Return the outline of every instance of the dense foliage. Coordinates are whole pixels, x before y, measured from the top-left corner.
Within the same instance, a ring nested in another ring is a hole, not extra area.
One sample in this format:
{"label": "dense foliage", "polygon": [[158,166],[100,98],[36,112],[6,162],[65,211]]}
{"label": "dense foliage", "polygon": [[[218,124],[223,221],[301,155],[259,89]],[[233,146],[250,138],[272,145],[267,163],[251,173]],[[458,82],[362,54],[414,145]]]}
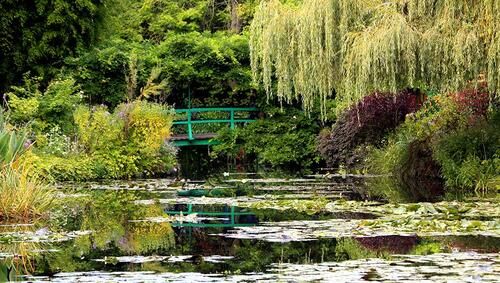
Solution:
{"label": "dense foliage", "polygon": [[93,104],[102,103],[114,107],[128,98],[128,91],[137,96],[142,88],[146,87],[154,68],[158,69],[157,82],[165,81],[158,93],[157,100],[182,107],[188,107],[190,97],[193,105],[218,105],[231,104],[248,105],[255,96],[252,91],[247,40],[245,36],[239,35],[230,35],[220,32],[211,34],[209,33],[192,32],[188,33],[173,34],[155,46],[147,42],[141,43],[131,43],[118,39],[104,43],[96,48],[87,52],[76,58],[67,59],[69,65],[74,71],[74,76],[84,92],[86,101]]}
{"label": "dense foliage", "polygon": [[[16,5],[8,1],[0,5],[0,10],[12,16],[2,20],[3,48],[7,59],[1,72],[10,75],[3,77],[2,86],[5,91],[2,104],[9,111],[13,124],[26,125],[30,128],[29,140],[34,143],[34,150],[23,157],[43,173],[59,180],[83,180],[105,178],[124,178],[164,174],[174,165],[176,149],[166,142],[171,134],[172,114],[165,103],[179,108],[192,106],[253,105],[256,94],[252,87],[247,36],[242,31],[252,17],[256,1],[168,0],[108,0],[79,3],[60,1],[38,1],[33,5]],[[19,35],[18,42],[14,42],[15,35]],[[36,24],[27,21],[36,19]]]}
{"label": "dense foliage", "polygon": [[41,90],[39,78],[32,78],[26,77],[23,86],[13,86],[12,91],[5,94],[12,122],[19,124],[31,123],[34,130],[39,133],[57,127],[65,132],[71,131],[72,118],[74,109],[81,100],[81,93],[78,86],[72,78],[53,80],[44,91]]}
{"label": "dense foliage", "polygon": [[96,39],[98,26],[104,12],[105,4],[111,0],[91,0],[83,1],[61,0],[49,0],[21,1],[6,0],[0,2],[0,12],[2,16],[0,20],[0,58],[2,58],[0,65],[0,91],[6,90],[9,85],[19,83],[24,73],[30,71],[39,75],[49,75],[55,73],[57,68],[61,67],[63,59],[67,56],[75,53],[76,49],[87,47]]}
{"label": "dense foliage", "polygon": [[[484,89],[481,91],[469,90],[455,94],[447,95],[440,95],[426,101],[423,108],[405,121],[389,139],[387,145],[381,149],[374,150],[370,157],[371,171],[382,174],[392,174],[391,178],[384,179],[379,185],[384,194],[394,199],[417,200],[433,200],[440,197],[445,193],[454,194],[459,193],[464,194],[495,191],[498,185],[499,160],[498,117],[499,110],[497,105],[493,104],[488,112],[489,96]],[[467,99],[462,99],[467,92]]]}
{"label": "dense foliage", "polygon": [[282,170],[286,172],[297,173],[310,170],[316,165],[318,165],[320,160],[316,153],[316,142],[315,137],[319,130],[319,125],[317,121],[308,117],[299,110],[291,108],[283,112],[278,109],[271,109],[267,111],[265,119],[260,119],[234,131],[226,130],[222,130],[217,138],[222,143],[214,146],[212,154],[216,156],[219,155],[228,155],[238,159],[242,159],[246,156],[252,156],[257,159],[258,164],[264,169]]}
{"label": "dense foliage", "polygon": [[126,178],[142,176],[149,176],[166,172],[175,164],[175,150],[166,141],[170,135],[170,131],[173,115],[169,109],[161,105],[140,101],[136,101],[131,103],[119,105],[112,114],[105,106],[99,106],[92,109],[82,106],[75,110],[74,117],[76,132],[74,139],[60,132],[52,131],[37,140],[39,144],[34,154],[27,157],[36,168],[58,180],[83,180],[109,178]]}
{"label": "dense foliage", "polygon": [[336,167],[340,165],[345,165],[349,167],[361,164],[366,154],[366,146],[379,146],[385,136],[405,120],[406,115],[414,112],[419,109],[423,100],[423,95],[416,92],[406,91],[395,95],[388,93],[374,93],[363,98],[357,105],[346,111],[338,118],[331,131],[322,132],[319,137],[318,150],[325,159],[330,167]]}
{"label": "dense foliage", "polygon": [[368,1],[362,0],[318,0],[304,1],[300,6],[287,5],[278,0],[262,1],[252,23],[250,43],[254,80],[262,84],[268,95],[276,96],[285,101],[300,99],[306,109],[311,109],[315,96],[325,98],[333,94],[346,105],[350,105],[373,91],[386,91],[394,93],[408,87],[427,87],[441,92],[456,91],[468,86],[470,82],[483,78],[487,79],[490,93],[500,93],[500,2],[495,0],[476,1],[472,0],[443,1],[425,0]]}
{"label": "dense foliage", "polygon": [[[167,140],[175,129],[170,129],[174,116],[170,108],[221,106],[258,106],[262,111],[258,120],[233,131],[223,130],[217,125],[196,124],[194,130],[203,134],[219,131],[218,144],[211,153],[219,163],[225,157],[237,164],[255,160],[260,169],[304,173],[323,165],[316,148],[331,167],[359,165],[376,173],[396,175],[390,182],[401,187],[403,194],[414,199],[430,199],[451,191],[489,191],[496,186],[498,167],[497,105],[500,68],[500,2],[492,0],[478,1],[468,0],[446,1],[417,0],[375,1],[353,0],[269,0],[96,0],[78,1],[52,0],[17,3],[7,0],[0,4],[0,52],[0,77],[1,105],[9,112],[11,124],[28,129],[27,139],[33,148],[21,157],[43,173],[59,180],[77,180],[141,177],[163,175],[174,166],[176,150]],[[195,165],[200,153],[211,150],[191,150],[196,156],[184,159]],[[223,119],[217,113],[197,119]],[[296,108],[300,103],[307,111],[306,115]],[[418,112],[426,95],[431,97]],[[428,192],[419,191],[419,187],[430,188]],[[321,127],[326,128],[317,140]]]}

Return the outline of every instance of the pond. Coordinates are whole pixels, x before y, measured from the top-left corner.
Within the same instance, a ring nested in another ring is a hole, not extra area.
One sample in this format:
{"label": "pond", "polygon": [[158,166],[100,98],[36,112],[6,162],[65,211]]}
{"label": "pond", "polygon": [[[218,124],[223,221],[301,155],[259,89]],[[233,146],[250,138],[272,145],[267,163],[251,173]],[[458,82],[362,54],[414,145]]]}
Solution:
{"label": "pond", "polygon": [[179,191],[199,188],[200,184],[184,184],[181,190],[173,180],[160,179],[124,182],[90,183],[67,183],[58,185],[58,201],[50,217],[35,223],[0,223],[0,281],[111,282],[253,282],[296,282],[319,281],[342,282],[367,281],[415,281],[498,282],[500,278],[500,211],[496,200],[407,204],[397,205],[357,200],[337,188],[333,199],[327,185],[318,181],[294,180],[243,181],[247,184],[259,182],[258,186],[240,186],[229,195],[227,187],[220,189],[216,196],[179,196]]}

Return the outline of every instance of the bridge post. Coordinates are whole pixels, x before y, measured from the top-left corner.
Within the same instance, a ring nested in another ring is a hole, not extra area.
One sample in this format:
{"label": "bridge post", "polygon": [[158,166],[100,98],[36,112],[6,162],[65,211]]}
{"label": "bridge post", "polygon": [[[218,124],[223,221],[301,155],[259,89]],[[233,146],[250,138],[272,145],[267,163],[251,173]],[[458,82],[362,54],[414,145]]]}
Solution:
{"label": "bridge post", "polygon": [[230,129],[235,129],[234,113],[234,110],[231,110],[230,113]]}
{"label": "bridge post", "polygon": [[187,112],[188,128],[188,139],[190,140],[194,140],[192,131],[192,127],[191,118],[192,120],[191,113],[191,109],[188,109]]}

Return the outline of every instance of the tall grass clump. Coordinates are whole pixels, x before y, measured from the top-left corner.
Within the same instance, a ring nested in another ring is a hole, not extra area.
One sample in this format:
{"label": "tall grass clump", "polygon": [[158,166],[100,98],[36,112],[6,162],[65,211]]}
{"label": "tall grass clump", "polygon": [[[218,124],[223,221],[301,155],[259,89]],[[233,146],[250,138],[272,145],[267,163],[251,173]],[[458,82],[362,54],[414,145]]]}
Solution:
{"label": "tall grass clump", "polygon": [[26,132],[22,130],[17,131],[9,126],[6,121],[4,114],[0,111],[0,214],[0,220],[23,219],[31,219],[40,217],[48,210],[53,199],[52,192],[39,176],[32,172],[29,165],[24,163],[20,157],[26,150],[29,146],[26,136]]}

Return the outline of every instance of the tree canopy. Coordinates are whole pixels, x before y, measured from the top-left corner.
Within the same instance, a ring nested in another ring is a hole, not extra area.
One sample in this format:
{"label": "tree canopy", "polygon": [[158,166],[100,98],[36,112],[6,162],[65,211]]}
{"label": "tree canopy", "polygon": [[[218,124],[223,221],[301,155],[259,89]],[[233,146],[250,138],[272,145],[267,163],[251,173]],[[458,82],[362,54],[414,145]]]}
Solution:
{"label": "tree canopy", "polygon": [[99,24],[103,14],[105,2],[111,0],[84,0],[80,1],[66,0],[46,0],[20,1],[6,0],[0,2],[0,51],[0,90],[5,90],[8,85],[19,83],[23,73],[30,71],[39,74],[55,71],[49,67],[58,68],[63,64],[63,58],[74,53],[77,48],[87,47],[94,41]]}
{"label": "tree canopy", "polygon": [[269,96],[276,96],[282,101],[301,100],[305,109],[310,111],[316,98],[324,102],[327,97],[335,94],[344,106],[351,105],[373,91],[389,91],[394,93],[405,88],[422,88],[440,92],[454,91],[486,80],[491,93],[500,93],[500,1],[492,0],[391,0],[308,0],[299,5],[287,5],[278,0],[262,1],[255,15],[251,27],[250,47],[253,76],[256,83],[261,84]]}

